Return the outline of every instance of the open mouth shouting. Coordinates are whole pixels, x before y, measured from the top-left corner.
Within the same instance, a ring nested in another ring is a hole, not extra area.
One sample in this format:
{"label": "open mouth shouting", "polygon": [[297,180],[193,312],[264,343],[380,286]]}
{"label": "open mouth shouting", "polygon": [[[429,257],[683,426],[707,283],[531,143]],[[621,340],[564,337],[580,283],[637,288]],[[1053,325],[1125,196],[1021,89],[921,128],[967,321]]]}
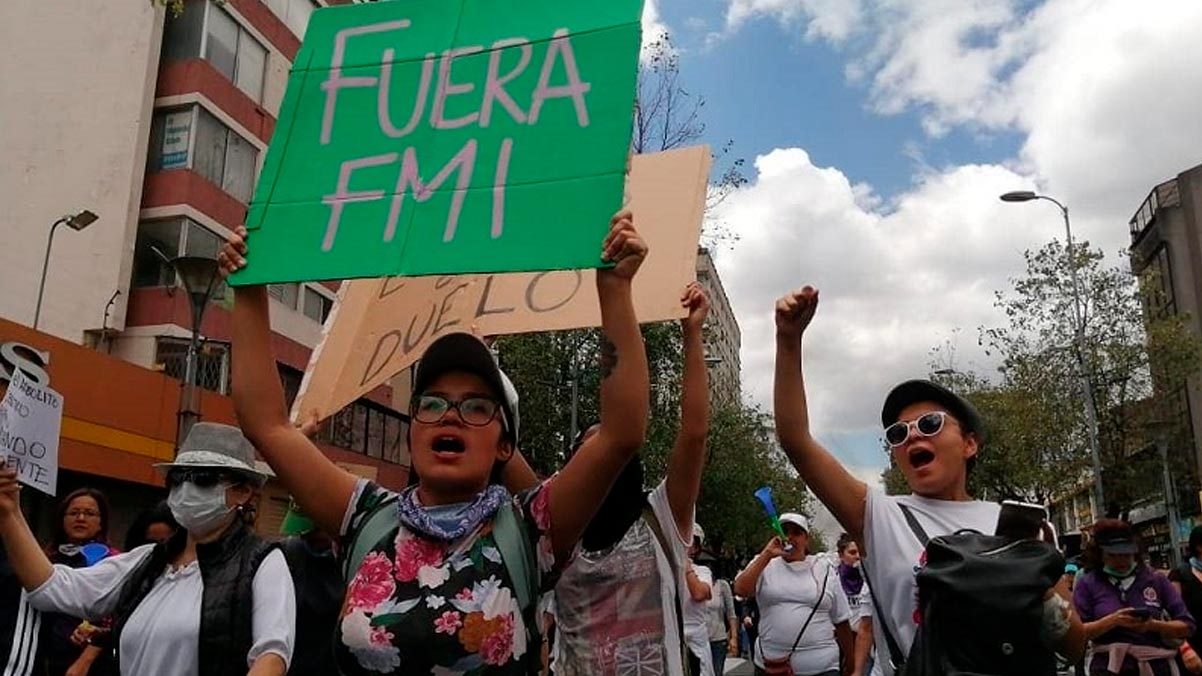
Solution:
{"label": "open mouth shouting", "polygon": [[434,438],[432,445],[432,449],[436,457],[443,458],[454,458],[463,455],[466,449],[466,445],[462,437],[456,434],[440,434]]}
{"label": "open mouth shouting", "polygon": [[917,470],[927,466],[934,462],[935,456],[931,450],[926,448],[919,447],[910,449],[907,457],[910,464],[913,469]]}

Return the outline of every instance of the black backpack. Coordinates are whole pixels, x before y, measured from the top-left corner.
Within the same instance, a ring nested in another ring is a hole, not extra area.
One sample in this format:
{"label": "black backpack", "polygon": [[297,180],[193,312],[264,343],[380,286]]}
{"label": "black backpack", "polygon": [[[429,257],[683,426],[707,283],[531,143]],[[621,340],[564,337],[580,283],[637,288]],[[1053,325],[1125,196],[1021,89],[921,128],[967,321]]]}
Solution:
{"label": "black backpack", "polygon": [[917,575],[922,620],[906,664],[906,676],[954,676],[965,675],[1018,676],[1054,676],[1056,663],[1055,652],[1040,640],[1044,596],[1062,574],[1065,560],[1051,544],[1035,540],[1015,540],[969,531],[961,531],[953,535],[935,538],[926,545],[927,564]]}
{"label": "black backpack", "polygon": [[[1018,540],[966,530],[929,540],[908,508],[902,505],[907,521],[926,547],[926,564],[917,574],[921,622],[903,667],[897,664],[903,676],[1055,676],[1056,654],[1040,640],[1044,596],[1064,572],[1064,559],[1052,544],[1036,540]],[[886,628],[886,637],[892,653],[898,648]]]}

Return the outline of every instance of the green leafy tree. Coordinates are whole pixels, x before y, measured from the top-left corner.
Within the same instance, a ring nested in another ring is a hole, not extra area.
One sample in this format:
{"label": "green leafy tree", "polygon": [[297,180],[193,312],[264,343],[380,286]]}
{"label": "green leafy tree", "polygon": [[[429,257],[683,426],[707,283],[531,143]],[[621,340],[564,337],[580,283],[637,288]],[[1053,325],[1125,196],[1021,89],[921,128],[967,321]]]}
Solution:
{"label": "green leafy tree", "polygon": [[697,507],[697,518],[705,527],[712,543],[731,552],[758,551],[773,534],[767,518],[753,493],[764,485],[772,487],[775,502],[782,511],[809,512],[809,498],[802,483],[777,446],[770,416],[756,408],[735,405],[716,409],[712,414],[707,447],[708,455]]}
{"label": "green leafy tree", "polygon": [[[810,504],[803,485],[776,445],[770,417],[758,409],[737,404],[713,409],[707,446],[707,459],[697,506],[697,519],[707,528],[707,547],[715,551],[740,552],[758,549],[772,534],[753,491],[769,484],[781,509],[807,512]],[[502,365],[521,394],[522,450],[538,473],[547,476],[565,463],[570,443],[572,354],[578,350],[578,430],[596,421],[599,378],[597,365],[598,332],[593,329],[506,336],[497,341]],[[643,326],[651,378],[651,411],[647,442],[641,452],[648,488],[663,479],[679,426],[682,347],[680,326],[674,321]]]}
{"label": "green leafy tree", "polygon": [[1202,365],[1202,344],[1187,328],[1184,317],[1157,310],[1162,282],[1149,275],[1139,280],[1122,266],[1105,266],[1102,253],[1081,242],[1070,253],[1056,240],[1038,250],[1025,252],[1026,274],[1013,280],[1011,290],[996,293],[996,305],[1007,317],[1006,325],[981,329],[981,343],[1002,360],[994,380],[948,367],[937,370],[948,385],[966,395],[980,410],[988,432],[987,443],[970,477],[970,491],[977,497],[1022,499],[1043,503],[1091,479],[1089,441],[1075,362],[1077,356],[1073,288],[1069,265],[1078,266],[1083,302],[1085,357],[1098,414],[1107,501],[1126,507],[1160,490],[1159,457],[1148,452],[1157,438],[1166,438],[1173,450],[1173,468],[1188,486],[1193,484],[1192,444],[1182,416],[1181,397],[1186,380]]}

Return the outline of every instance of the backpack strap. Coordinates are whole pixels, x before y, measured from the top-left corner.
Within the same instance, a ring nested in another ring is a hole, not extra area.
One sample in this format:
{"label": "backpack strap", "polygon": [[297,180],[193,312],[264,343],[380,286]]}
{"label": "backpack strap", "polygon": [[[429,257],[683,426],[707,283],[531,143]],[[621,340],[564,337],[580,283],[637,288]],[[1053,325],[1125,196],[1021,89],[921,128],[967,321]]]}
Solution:
{"label": "backpack strap", "polygon": [[[666,556],[675,577],[678,566],[673,550],[653,509],[650,505],[646,505],[643,510],[642,517],[644,522],[648,525]],[[683,607],[679,587],[674,578],[673,585],[673,600],[676,610],[678,644],[681,652],[682,668],[687,674],[689,664],[683,626]]]}
{"label": "backpack strap", "polygon": [[348,584],[357,572],[363,561],[373,548],[394,528],[399,527],[399,516],[395,508],[398,496],[392,495],[374,507],[364,519],[364,523],[359,529],[348,549],[347,555],[344,561],[343,575],[344,581]]}
{"label": "backpack strap", "polygon": [[533,556],[534,549],[525,520],[516,513],[513,500],[507,498],[500,505],[493,521],[493,538],[507,572],[514,586],[514,591],[526,628],[528,642],[525,662],[527,674],[538,674],[541,667],[541,650],[542,638],[538,629],[537,606],[536,602],[541,586],[541,573]]}
{"label": "backpack strap", "polygon": [[536,597],[539,584],[539,573],[536,563],[530,559],[532,551],[528,532],[523,521],[516,516],[512,500],[507,499],[501,503],[494,519],[493,526],[494,539],[508,573],[514,585],[514,591],[520,607],[523,611],[531,605]]}
{"label": "backpack strap", "polygon": [[924,549],[929,542],[930,538],[917,519],[910,507],[901,503],[897,503],[902,512],[907,524]]}
{"label": "backpack strap", "polygon": [[901,672],[904,667],[905,657],[897,642],[889,628],[886,617],[883,612],[877,594],[873,589],[873,585],[869,577],[869,572],[863,560],[861,560],[861,570],[868,585],[875,612],[875,617],[879,620],[879,624],[884,634],[889,654],[890,662],[895,674]]}
{"label": "backpack strap", "polygon": [[[871,581],[865,562],[861,561],[861,568],[870,590],[875,613],[885,637],[891,665],[895,673],[899,673],[903,670],[905,662],[905,655],[893,635],[888,624],[888,617],[883,613],[877,593]],[[909,528],[924,549],[928,545],[930,538],[909,506],[899,502],[898,505]]]}

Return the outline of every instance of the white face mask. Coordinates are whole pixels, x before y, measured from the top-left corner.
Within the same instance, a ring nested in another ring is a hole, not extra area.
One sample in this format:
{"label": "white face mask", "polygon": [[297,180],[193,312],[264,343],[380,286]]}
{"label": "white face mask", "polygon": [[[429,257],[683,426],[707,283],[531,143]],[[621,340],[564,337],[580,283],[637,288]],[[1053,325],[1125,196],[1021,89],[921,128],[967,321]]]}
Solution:
{"label": "white face mask", "polygon": [[203,488],[190,481],[186,481],[171,489],[167,503],[174,517],[186,530],[194,535],[206,535],[221,526],[223,521],[232,510],[226,503],[226,490],[228,486],[224,481],[210,487]]}

